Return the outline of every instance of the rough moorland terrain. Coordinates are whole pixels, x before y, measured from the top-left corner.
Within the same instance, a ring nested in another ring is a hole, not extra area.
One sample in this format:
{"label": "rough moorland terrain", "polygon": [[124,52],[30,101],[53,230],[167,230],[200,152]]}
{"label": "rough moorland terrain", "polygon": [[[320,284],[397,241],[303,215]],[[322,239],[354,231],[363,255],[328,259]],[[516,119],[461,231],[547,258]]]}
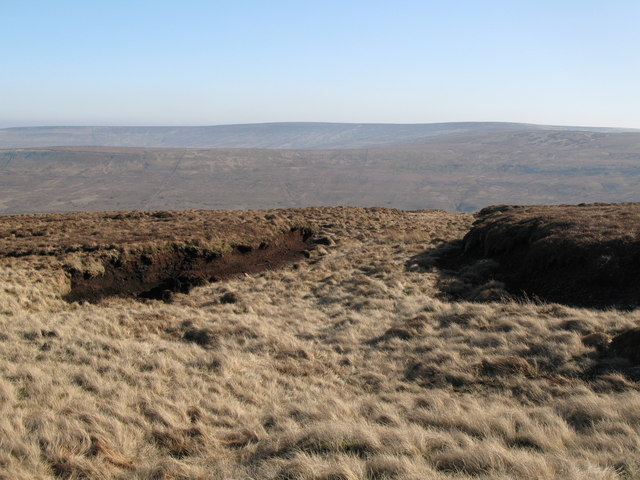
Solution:
{"label": "rough moorland terrain", "polygon": [[[460,244],[476,219],[470,214],[354,208],[312,208],[308,209],[235,212],[114,212],[79,215],[0,217],[0,411],[0,479],[375,479],[398,478],[628,479],[640,476],[640,422],[635,331],[640,319],[640,309],[589,309],[513,298],[503,282],[490,274],[503,257],[473,259],[474,263],[439,267],[437,258]],[[128,293],[94,302],[64,300],[72,289],[73,271],[88,279],[100,277],[116,256],[124,266],[132,256],[152,266],[157,249],[250,254],[295,228],[312,232],[306,250],[289,264],[193,286],[188,294],[178,292],[159,301]],[[517,224],[534,211],[513,209],[514,214],[499,225]],[[477,229],[509,212],[484,212]]]}

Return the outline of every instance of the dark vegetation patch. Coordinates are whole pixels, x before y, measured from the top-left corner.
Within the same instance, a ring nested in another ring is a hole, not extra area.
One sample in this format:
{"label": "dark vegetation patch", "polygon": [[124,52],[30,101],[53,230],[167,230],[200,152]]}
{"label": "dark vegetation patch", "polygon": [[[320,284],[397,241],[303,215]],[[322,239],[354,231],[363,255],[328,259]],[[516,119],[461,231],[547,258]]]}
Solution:
{"label": "dark vegetation patch", "polygon": [[166,449],[171,456],[175,458],[181,458],[197,454],[204,448],[206,441],[202,432],[199,427],[191,427],[184,429],[154,429],[152,432],[152,437],[155,443],[160,447]]}
{"label": "dark vegetation patch", "polygon": [[640,364],[640,328],[635,328],[622,333],[613,338],[609,346],[609,350],[614,354],[620,357],[622,357],[636,364]]}
{"label": "dark vegetation patch", "polygon": [[197,344],[203,347],[214,345],[217,341],[215,334],[211,329],[206,328],[188,327],[184,332],[183,339],[188,342],[192,342]]}
{"label": "dark vegetation patch", "polygon": [[585,373],[585,378],[597,383],[596,387],[602,390],[610,389],[619,390],[626,386],[626,381],[640,382],[640,328],[632,328],[618,333],[612,337],[602,332],[596,332],[582,337],[582,343],[596,349],[595,362]]}
{"label": "dark vegetation patch", "polygon": [[[498,282],[496,291],[502,286],[512,295],[575,306],[603,308],[614,307],[623,309],[636,308],[640,302],[640,203],[598,204],[568,206],[492,206],[481,210],[471,229],[461,241],[440,248],[436,266],[456,273],[449,281],[449,290],[455,292],[456,287],[469,294],[470,286]],[[486,300],[495,300],[491,294]]]}
{"label": "dark vegetation patch", "polygon": [[220,296],[220,303],[225,304],[234,304],[238,302],[239,300],[239,296],[234,292],[227,292]]}

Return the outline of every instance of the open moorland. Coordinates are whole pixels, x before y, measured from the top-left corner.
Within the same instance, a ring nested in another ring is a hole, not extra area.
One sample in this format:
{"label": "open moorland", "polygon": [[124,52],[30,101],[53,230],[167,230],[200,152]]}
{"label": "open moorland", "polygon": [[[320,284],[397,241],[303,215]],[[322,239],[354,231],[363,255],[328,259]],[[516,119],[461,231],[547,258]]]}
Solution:
{"label": "open moorland", "polygon": [[[543,479],[640,479],[640,396],[638,392],[638,279],[624,269],[638,259],[640,204],[561,207],[492,207],[476,215],[432,210],[406,211],[382,208],[331,207],[256,211],[151,211],[11,216],[0,216],[0,478],[7,479]],[[596,309],[577,305],[581,283],[590,293],[613,272],[622,273],[629,290],[622,296],[598,296]],[[545,276],[545,267],[564,266],[578,279],[600,274],[599,282],[557,280],[568,298],[553,297],[553,275]],[[584,255],[597,255],[581,270]]]}
{"label": "open moorland", "polygon": [[312,122],[282,122],[270,123],[203,126],[142,126],[138,127],[118,126],[67,126],[0,128],[0,149],[59,146],[101,146],[155,148],[241,148],[264,149],[352,149],[413,143],[440,136],[528,130],[601,132],[599,133],[638,132],[634,129],[556,126],[501,122],[463,122],[412,124],[334,123]]}
{"label": "open moorland", "polygon": [[[470,129],[467,124],[451,124],[429,134],[424,125],[422,135],[403,135],[401,130],[363,133],[353,125],[351,130],[328,133],[323,130],[302,133],[290,128],[282,142],[250,143],[253,137],[237,137],[249,143],[241,144],[228,139],[227,144],[264,145],[277,149],[244,148],[230,149],[86,147],[47,147],[0,150],[0,214],[111,210],[242,209],[353,205],[413,209],[434,208],[452,211],[476,211],[490,204],[551,204],[593,202],[640,202],[640,132],[554,130],[506,124],[479,124],[485,129]],[[128,143],[114,133],[99,140],[109,145]],[[322,150],[299,149],[310,144]],[[44,137],[46,141],[55,142],[57,138]],[[355,135],[356,143],[347,141]]]}

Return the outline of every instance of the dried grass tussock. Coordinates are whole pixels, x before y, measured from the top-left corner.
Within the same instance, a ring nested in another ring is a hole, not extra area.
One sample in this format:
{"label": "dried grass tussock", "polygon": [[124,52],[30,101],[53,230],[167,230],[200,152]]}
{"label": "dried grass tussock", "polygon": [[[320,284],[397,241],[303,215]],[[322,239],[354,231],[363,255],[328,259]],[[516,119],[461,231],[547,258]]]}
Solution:
{"label": "dried grass tussock", "polygon": [[[227,212],[222,216],[244,215],[248,225],[253,218],[276,222],[279,229],[305,224],[325,242],[292,265],[195,287],[189,294],[176,293],[171,302],[115,296],[96,303],[64,302],[71,284],[64,266],[71,259],[100,275],[100,248],[65,252],[41,235],[44,253],[2,258],[0,286],[0,479],[451,479],[640,479],[640,394],[628,360],[603,353],[612,337],[639,324],[640,311],[576,309],[561,305],[508,300],[479,303],[447,300],[439,289],[441,278],[437,268],[408,262],[410,258],[464,236],[473,221],[472,215],[430,211],[405,212],[385,209],[315,208],[264,212]],[[2,252],[23,249],[15,235]],[[205,220],[206,211],[178,215]],[[179,242],[182,224],[171,229]]]}

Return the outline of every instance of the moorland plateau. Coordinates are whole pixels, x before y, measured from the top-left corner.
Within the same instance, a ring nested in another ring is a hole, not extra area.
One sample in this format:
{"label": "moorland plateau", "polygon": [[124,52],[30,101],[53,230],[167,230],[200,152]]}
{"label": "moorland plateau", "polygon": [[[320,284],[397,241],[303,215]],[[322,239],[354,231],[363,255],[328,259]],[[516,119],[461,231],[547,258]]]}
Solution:
{"label": "moorland plateau", "polygon": [[494,204],[543,204],[640,201],[640,132],[578,127],[558,127],[501,123],[460,123],[415,125],[315,124],[293,123],[207,127],[57,127],[0,130],[0,189],[0,210],[1,214],[75,211],[197,209],[241,209],[352,205],[418,209],[431,208],[469,212]]}
{"label": "moorland plateau", "polygon": [[167,211],[151,210],[0,216],[0,478],[5,479],[418,479],[640,479],[639,321],[640,203],[549,207],[492,206],[476,214],[426,210],[343,207],[230,211]]}

